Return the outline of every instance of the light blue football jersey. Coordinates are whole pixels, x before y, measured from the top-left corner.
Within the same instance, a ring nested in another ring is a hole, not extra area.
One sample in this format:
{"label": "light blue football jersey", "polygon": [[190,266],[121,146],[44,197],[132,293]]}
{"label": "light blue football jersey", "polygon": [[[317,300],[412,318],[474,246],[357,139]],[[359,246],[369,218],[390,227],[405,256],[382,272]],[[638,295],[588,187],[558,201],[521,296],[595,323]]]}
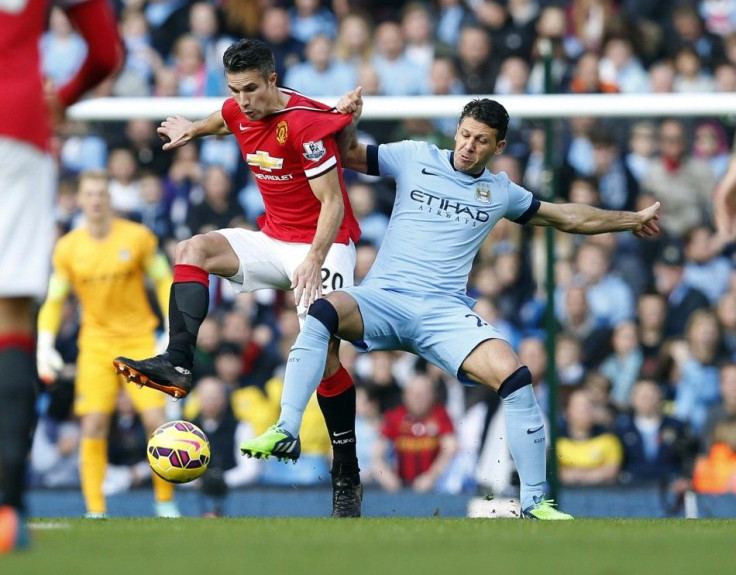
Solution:
{"label": "light blue football jersey", "polygon": [[503,217],[523,223],[535,214],[540,204],[530,192],[510,181],[504,173],[496,175],[487,170],[477,177],[454,170],[452,163],[453,152],[422,142],[403,141],[378,146],[378,168],[380,175],[394,178],[396,182],[396,198],[387,231],[374,264],[363,283],[392,290],[436,294],[465,296],[471,266],[482,243],[495,224]]}

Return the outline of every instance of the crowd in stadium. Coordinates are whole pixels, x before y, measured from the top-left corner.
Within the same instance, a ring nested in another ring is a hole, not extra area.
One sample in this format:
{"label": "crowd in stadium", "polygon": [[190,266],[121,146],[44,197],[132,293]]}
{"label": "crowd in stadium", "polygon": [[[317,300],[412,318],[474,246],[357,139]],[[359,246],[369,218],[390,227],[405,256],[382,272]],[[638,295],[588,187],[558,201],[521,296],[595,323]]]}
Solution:
{"label": "crowd in stadium", "polygon": [[[629,234],[575,236],[557,233],[554,306],[558,333],[554,358],[560,391],[557,451],[560,481],[566,485],[665,483],[672,491],[736,492],[736,287],[734,239],[713,232],[711,194],[728,166],[736,117],[615,121],[580,118],[555,122],[557,197],[615,210],[634,210],[661,200],[663,235],[642,241]],[[736,92],[736,1],[537,0],[438,0],[433,2],[224,0],[220,2],[174,0],[116,2],[127,53],[122,72],[94,92],[98,96],[190,97],[227,96],[221,61],[223,50],[241,36],[258,36],[275,52],[280,83],[314,97],[336,97],[361,84],[364,95],[483,95],[539,94],[545,89],[538,39],[551,40],[553,89],[557,94]],[[514,470],[503,436],[499,398],[488,389],[462,386],[456,379],[410,355],[388,351],[362,355],[344,343],[341,357],[358,385],[358,451],[363,482],[391,490],[409,488],[457,493],[485,489],[498,494],[514,492]],[[210,277],[211,310],[200,331],[194,371],[195,387],[188,401],[169,404],[169,417],[186,416],[214,437],[219,428],[231,436],[214,446],[209,488],[254,485],[313,485],[328,482],[330,445],[316,401],[309,405],[302,430],[302,457],[296,467],[236,457],[238,438],[260,433],[277,418],[284,361],[300,327],[288,294],[269,290],[235,296],[226,282]],[[233,137],[213,137],[164,153],[153,120],[133,119],[121,124],[68,122],[54,140],[60,170],[57,223],[60,236],[80,223],[75,203],[76,177],[86,170],[108,169],[115,212],[148,225],[172,260],[176,242],[213,229],[254,226],[264,206]],[[537,398],[545,414],[548,408],[544,233],[503,220],[484,244],[471,276],[471,296],[479,300],[475,311],[504,334],[532,373]],[[67,365],[63,378],[47,389],[32,455],[32,484],[47,487],[78,486],[78,426],[70,415],[79,309],[70,299],[56,344]],[[350,200],[363,232],[358,248],[356,283],[365,276],[385,234],[393,198],[392,183],[346,172]],[[122,395],[110,439],[108,494],[150,481],[143,428]],[[506,151],[489,166],[535,193],[544,194],[545,126],[512,118]],[[85,47],[61,12],[54,10],[42,42],[43,74],[62,85],[84,59]],[[415,137],[451,149],[456,120],[409,120],[399,122],[371,120],[360,123],[361,139],[375,144]],[[399,477],[391,456],[432,460],[441,449],[451,454],[434,484],[413,482],[423,469]],[[420,424],[431,419],[433,432],[419,442],[400,436],[395,409],[402,408]]]}

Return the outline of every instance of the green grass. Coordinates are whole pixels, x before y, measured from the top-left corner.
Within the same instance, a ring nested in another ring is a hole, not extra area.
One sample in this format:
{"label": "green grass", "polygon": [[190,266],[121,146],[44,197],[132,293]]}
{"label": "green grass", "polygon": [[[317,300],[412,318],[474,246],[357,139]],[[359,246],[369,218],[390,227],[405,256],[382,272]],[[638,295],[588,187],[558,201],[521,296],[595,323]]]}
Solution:
{"label": "green grass", "polygon": [[34,545],[30,551],[0,558],[0,574],[87,575],[215,575],[226,574],[271,575],[450,574],[454,575],[499,574],[613,574],[682,575],[736,573],[736,520],[614,520],[592,519],[558,523],[495,519],[410,519],[406,518],[345,520],[291,518],[191,519],[174,520],[148,519],[83,520],[79,519],[38,519],[31,522]]}

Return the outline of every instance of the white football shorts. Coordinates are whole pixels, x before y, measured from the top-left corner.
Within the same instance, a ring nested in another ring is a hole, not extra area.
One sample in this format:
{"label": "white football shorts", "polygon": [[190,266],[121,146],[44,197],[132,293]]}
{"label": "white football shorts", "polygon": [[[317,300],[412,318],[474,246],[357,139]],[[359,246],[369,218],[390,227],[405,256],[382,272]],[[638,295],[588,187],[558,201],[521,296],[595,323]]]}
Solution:
{"label": "white football shorts", "polygon": [[56,167],[50,155],[29,144],[10,138],[0,137],[0,224],[0,297],[45,297],[50,269],[54,234],[54,208],[56,181]]}
{"label": "white football shorts", "polygon": [[[227,239],[240,261],[239,272],[234,276],[227,278],[236,293],[253,291],[270,288],[281,290],[290,290],[294,270],[305,258],[312,244],[286,242],[272,238],[262,232],[236,228],[216,230]],[[329,250],[322,268],[323,295],[344,287],[354,286],[354,271],[356,260],[356,251],[354,243],[345,244],[335,243]],[[307,308],[298,304],[297,308],[300,324],[305,320]]]}

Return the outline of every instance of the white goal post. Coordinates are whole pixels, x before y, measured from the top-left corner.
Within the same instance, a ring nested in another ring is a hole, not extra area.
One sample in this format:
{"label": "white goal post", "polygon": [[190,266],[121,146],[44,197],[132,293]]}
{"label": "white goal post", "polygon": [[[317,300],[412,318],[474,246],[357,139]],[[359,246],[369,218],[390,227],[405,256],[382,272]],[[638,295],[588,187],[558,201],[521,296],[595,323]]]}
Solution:
{"label": "white goal post", "polygon": [[[512,118],[531,118],[540,119],[582,117],[708,117],[736,115],[736,94],[724,93],[679,93],[675,94],[527,95],[499,96],[487,95],[503,103]],[[101,98],[85,100],[71,107],[67,114],[71,120],[121,121],[133,118],[160,120],[168,116],[179,115],[192,119],[203,118],[220,108],[225,98]],[[457,117],[465,104],[477,95],[457,96],[365,97],[362,120],[390,119]],[[338,96],[318,99],[329,105],[337,103]]]}

